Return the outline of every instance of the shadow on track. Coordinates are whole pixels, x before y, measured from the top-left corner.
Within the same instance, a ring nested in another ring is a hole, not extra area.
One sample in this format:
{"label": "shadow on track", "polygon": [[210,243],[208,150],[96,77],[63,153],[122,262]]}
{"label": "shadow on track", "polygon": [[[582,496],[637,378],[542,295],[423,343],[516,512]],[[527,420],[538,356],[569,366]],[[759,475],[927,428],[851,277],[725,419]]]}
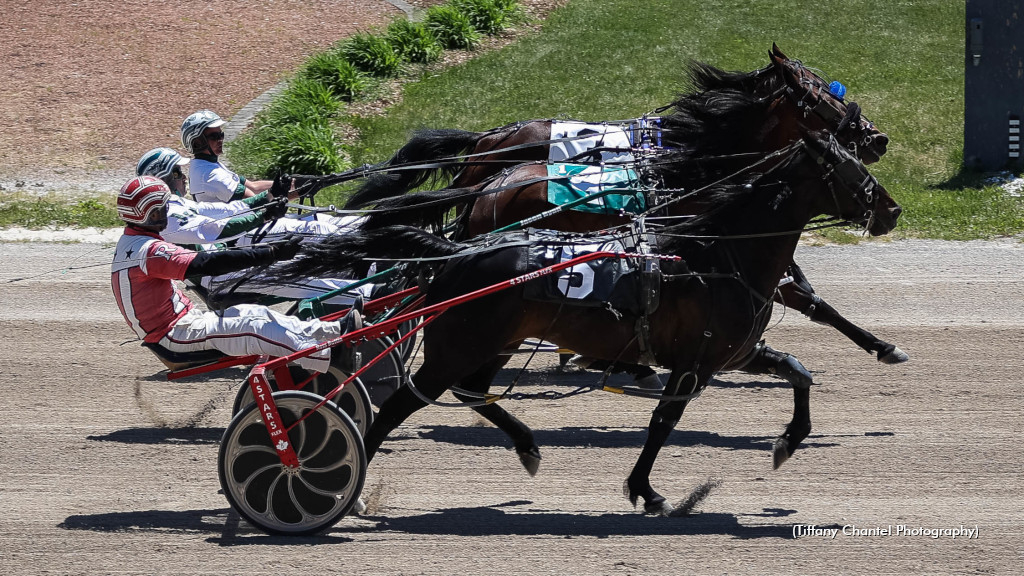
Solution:
{"label": "shadow on track", "polygon": [[791,525],[763,523],[769,519],[787,517],[796,510],[768,509],[758,514],[699,513],[679,518],[648,516],[633,512],[590,515],[549,511],[507,512],[502,508],[527,507],[530,501],[512,501],[487,507],[454,508],[417,515],[397,517],[370,516],[357,518],[361,526],[352,526],[353,519],[347,518],[325,534],[311,537],[270,536],[262,533],[241,520],[231,509],[218,509],[178,511],[157,510],[69,516],[58,527],[63,529],[116,533],[135,532],[150,533],[209,534],[208,541],[224,546],[257,545],[304,545],[335,544],[354,541],[348,534],[370,534],[388,532],[423,535],[474,537],[487,536],[536,536],[605,538],[621,536],[668,535],[705,535],[718,534],[740,539],[767,538],[791,538]]}
{"label": "shadow on track", "polygon": [[[565,427],[555,430],[535,430],[536,443],[542,447],[630,448],[643,447],[647,434],[646,428]],[[502,431],[492,428],[437,425],[439,426],[425,426],[419,432],[420,438],[456,445],[478,447],[501,446],[512,448],[512,442]],[[740,450],[770,451],[775,438],[770,436],[725,436],[710,432],[676,430],[666,442],[665,446],[685,447],[702,446]],[[839,443],[806,441],[801,444],[801,449],[837,447]]]}

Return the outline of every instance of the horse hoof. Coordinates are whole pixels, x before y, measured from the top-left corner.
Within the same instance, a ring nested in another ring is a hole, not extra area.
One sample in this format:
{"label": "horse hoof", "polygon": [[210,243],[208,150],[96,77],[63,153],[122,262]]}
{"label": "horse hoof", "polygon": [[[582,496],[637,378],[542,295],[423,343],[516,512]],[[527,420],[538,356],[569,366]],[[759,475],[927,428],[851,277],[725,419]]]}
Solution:
{"label": "horse hoof", "polygon": [[777,470],[784,462],[788,460],[791,455],[788,440],[784,438],[778,438],[775,442],[773,448],[773,469]]}
{"label": "horse hoof", "polygon": [[909,360],[909,355],[894,345],[893,349],[886,354],[882,355],[880,354],[877,361],[887,364],[896,364],[905,362]]}
{"label": "horse hoof", "polygon": [[655,390],[664,390],[664,384],[656,373],[652,373],[640,378],[636,378],[634,382],[640,389]]}
{"label": "horse hoof", "polygon": [[674,508],[669,504],[665,498],[660,496],[650,501],[645,503],[644,508],[646,514],[663,516],[667,517],[672,515]]}
{"label": "horse hoof", "polygon": [[539,468],[541,460],[541,456],[539,451],[535,445],[528,450],[518,452],[519,458],[523,466],[531,477],[535,476]]}

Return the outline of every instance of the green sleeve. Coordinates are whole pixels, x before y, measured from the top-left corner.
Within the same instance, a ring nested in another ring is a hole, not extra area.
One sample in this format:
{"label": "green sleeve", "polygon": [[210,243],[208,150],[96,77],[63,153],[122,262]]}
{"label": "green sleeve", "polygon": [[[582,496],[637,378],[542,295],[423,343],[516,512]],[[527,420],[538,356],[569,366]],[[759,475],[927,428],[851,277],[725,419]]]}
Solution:
{"label": "green sleeve", "polygon": [[258,194],[251,197],[241,199],[243,200],[241,201],[251,208],[255,208],[267,204],[270,200],[268,192],[262,192]]}
{"label": "green sleeve", "polygon": [[245,180],[242,176],[231,198],[232,201],[237,200],[243,199],[246,189],[244,184]]}
{"label": "green sleeve", "polygon": [[223,238],[227,238],[238,235],[258,227],[264,222],[262,214],[254,212],[232,218],[226,224],[217,239]]}

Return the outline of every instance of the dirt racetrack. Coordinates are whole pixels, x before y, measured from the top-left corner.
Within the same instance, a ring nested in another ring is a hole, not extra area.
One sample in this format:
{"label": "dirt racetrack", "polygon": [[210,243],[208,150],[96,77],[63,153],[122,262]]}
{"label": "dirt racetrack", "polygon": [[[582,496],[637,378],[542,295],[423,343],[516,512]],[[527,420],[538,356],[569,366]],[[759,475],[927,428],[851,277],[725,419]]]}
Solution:
{"label": "dirt racetrack", "polygon": [[[910,353],[910,363],[884,366],[834,332],[790,312],[767,334],[772,346],[797,354],[820,384],[812,392],[814,431],[801,450],[778,471],[771,471],[769,446],[789,418],[792,394],[781,380],[726,375],[689,407],[658,461],[651,479],[656,489],[677,502],[709,478],[722,482],[689,518],[641,516],[620,493],[622,482],[639,453],[653,401],[596,393],[558,401],[517,402],[509,407],[536,430],[544,457],[538,477],[527,476],[503,436],[466,409],[426,408],[404,425],[369,468],[364,496],[370,507],[364,516],[347,518],[320,537],[271,538],[242,523],[219,493],[216,465],[218,442],[243,372],[223,373],[212,379],[167,384],[156,360],[133,341],[110,296],[108,266],[111,250],[96,245],[0,244],[0,376],[4,416],[0,423],[0,572],[7,574],[513,574],[1020,573],[1024,512],[1019,434],[1024,427],[1020,376],[1024,363],[1024,245],[1010,241],[969,243],[903,241],[847,247],[800,247],[797,258],[820,293],[850,318]],[[536,391],[593,380],[597,375],[560,375],[539,365],[523,389]],[[840,530],[835,537],[816,535],[793,539],[795,524]],[[962,527],[978,530],[976,537],[920,534]],[[892,526],[891,536],[852,533]]]}

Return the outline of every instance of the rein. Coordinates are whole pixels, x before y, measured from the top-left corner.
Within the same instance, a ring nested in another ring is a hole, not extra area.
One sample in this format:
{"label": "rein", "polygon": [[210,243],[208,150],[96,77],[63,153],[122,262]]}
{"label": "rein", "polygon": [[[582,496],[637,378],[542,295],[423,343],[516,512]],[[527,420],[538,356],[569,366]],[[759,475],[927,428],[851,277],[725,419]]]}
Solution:
{"label": "rein", "polygon": [[[304,180],[302,186],[308,186],[313,194],[325,187],[368,176],[373,174],[406,171],[419,171],[450,167],[454,165],[484,165],[499,164],[504,165],[525,163],[520,160],[472,160],[476,158],[485,157],[525,149],[540,147],[592,138],[595,134],[582,134],[577,136],[528,142],[516,145],[499,148],[483,152],[439,158],[427,163],[411,163],[366,165],[343,172],[320,176],[308,175],[294,175],[293,178]],[[595,150],[589,150],[576,156],[584,156]],[[607,148],[611,150],[627,150],[615,148]],[[602,123],[610,126],[615,123]],[[637,151],[631,147],[630,151]]]}
{"label": "rein", "polygon": [[[748,172],[772,159],[785,155],[787,160],[793,156],[800,148],[804,146],[803,140],[800,140],[764,156],[759,160],[738,170],[735,172],[687,193],[652,207],[645,211],[642,215],[646,216],[652,214],[657,211],[662,210],[678,202],[689,198],[697,194],[705,191],[715,186],[728,181],[735,177]],[[721,158],[728,158],[729,156],[718,157]]]}

